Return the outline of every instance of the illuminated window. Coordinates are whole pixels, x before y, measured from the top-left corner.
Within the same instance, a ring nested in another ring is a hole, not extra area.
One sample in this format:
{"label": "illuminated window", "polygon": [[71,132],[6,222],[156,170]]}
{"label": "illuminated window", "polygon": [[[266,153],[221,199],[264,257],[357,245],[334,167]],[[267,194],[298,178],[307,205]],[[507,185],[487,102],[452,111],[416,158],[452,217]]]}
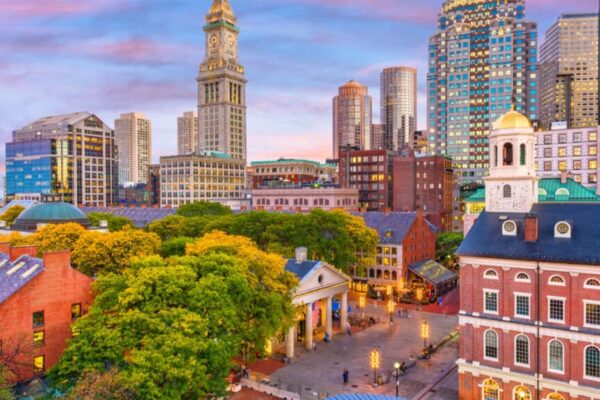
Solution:
{"label": "illuminated window", "polygon": [[559,164],[559,170],[563,172],[565,172],[567,169],[567,165],[566,161],[560,161]]}
{"label": "illuminated window", "polygon": [[35,373],[39,373],[44,372],[45,368],[45,356],[41,355],[42,356],[37,356],[33,358],[33,372]]}
{"label": "illuminated window", "polygon": [[514,391],[514,400],[532,400],[531,393],[526,387],[522,386],[517,386]]}
{"label": "illuminated window", "polygon": [[565,147],[560,147],[558,150],[558,155],[562,157],[565,157],[567,155],[567,151]]}
{"label": "illuminated window", "polygon": [[81,308],[81,304],[79,303],[75,304],[72,304],[71,307],[71,319],[74,320],[75,320],[81,317],[82,313]]}
{"label": "illuminated window", "polygon": [[588,169],[597,169],[597,160],[589,160],[588,163]]}
{"label": "illuminated window", "polygon": [[483,400],[499,400],[499,385],[494,381],[490,379],[487,380],[483,382]]}
{"label": "illuminated window", "polygon": [[590,302],[584,301],[585,307],[585,325],[592,327],[600,327],[600,302]]}
{"label": "illuminated window", "polygon": [[43,331],[37,331],[33,333],[33,344],[35,347],[39,347],[44,345],[45,343],[45,332]]}

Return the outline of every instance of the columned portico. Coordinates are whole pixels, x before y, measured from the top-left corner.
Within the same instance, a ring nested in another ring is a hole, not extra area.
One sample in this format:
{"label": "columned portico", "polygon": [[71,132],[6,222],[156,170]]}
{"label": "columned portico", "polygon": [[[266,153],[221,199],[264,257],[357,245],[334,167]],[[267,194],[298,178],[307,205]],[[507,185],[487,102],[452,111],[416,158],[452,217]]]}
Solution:
{"label": "columned portico", "polygon": [[329,338],[331,338],[333,334],[332,327],[332,298],[331,296],[326,298],[326,329],[325,331]]}
{"label": "columned portico", "polygon": [[341,324],[341,328],[344,332],[345,331],[348,324],[348,294],[349,293],[345,292],[342,295],[341,308],[340,317]]}
{"label": "columned portico", "polygon": [[311,350],[313,346],[313,324],[312,307],[312,303],[308,303],[305,307],[306,307],[305,331],[305,345],[306,349]]}
{"label": "columned portico", "polygon": [[290,358],[294,358],[295,354],[296,331],[294,324],[293,326],[289,328],[288,332],[285,339],[286,341],[286,357],[292,359]]}

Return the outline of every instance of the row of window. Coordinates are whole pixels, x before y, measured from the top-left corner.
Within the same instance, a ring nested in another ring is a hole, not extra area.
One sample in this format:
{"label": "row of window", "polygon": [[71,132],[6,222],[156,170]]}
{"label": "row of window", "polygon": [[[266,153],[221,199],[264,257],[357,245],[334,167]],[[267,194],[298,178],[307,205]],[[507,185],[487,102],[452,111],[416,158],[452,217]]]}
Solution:
{"label": "row of window", "polygon": [[[567,286],[564,278],[559,275],[552,275],[548,280],[548,285],[555,286]],[[584,284],[584,288],[600,290],[600,279],[595,278],[591,278],[586,280]],[[524,283],[531,283],[530,277],[526,272],[521,272],[515,275],[514,281]],[[484,279],[499,280],[498,274],[495,270],[490,269],[484,272]]]}

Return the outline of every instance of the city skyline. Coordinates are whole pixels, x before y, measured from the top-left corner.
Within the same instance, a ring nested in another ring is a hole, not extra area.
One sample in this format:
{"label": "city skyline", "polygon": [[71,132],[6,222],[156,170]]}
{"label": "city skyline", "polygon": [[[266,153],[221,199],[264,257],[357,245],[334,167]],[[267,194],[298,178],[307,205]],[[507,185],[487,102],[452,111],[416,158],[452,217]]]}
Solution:
{"label": "city skyline", "polygon": [[[0,85],[3,93],[0,104],[4,116],[0,121],[0,135],[5,142],[9,140],[11,132],[40,117],[87,110],[106,121],[113,121],[120,113],[132,110],[146,113],[154,123],[154,162],[161,155],[176,154],[177,117],[185,111],[193,110],[197,104],[195,77],[203,57],[204,39],[202,28],[206,11],[210,8],[211,0],[171,2],[168,7],[157,1],[127,1],[105,0],[92,3],[58,0],[46,1],[29,0],[5,6],[0,12]],[[441,0],[402,3],[386,0],[378,0],[379,8],[358,0],[337,0],[326,4],[311,0],[289,0],[283,5],[273,0],[258,0],[251,3],[232,0],[240,26],[240,62],[245,65],[248,81],[248,159],[255,160],[292,156],[322,160],[330,156],[331,149],[331,100],[340,85],[353,78],[367,85],[374,100],[374,122],[379,122],[379,74],[384,67],[400,65],[416,67],[419,73],[418,128],[425,129],[427,44],[429,37],[436,29]],[[527,0],[527,19],[537,21],[540,35],[564,12],[593,12],[597,2],[590,0],[567,4],[563,1]]]}

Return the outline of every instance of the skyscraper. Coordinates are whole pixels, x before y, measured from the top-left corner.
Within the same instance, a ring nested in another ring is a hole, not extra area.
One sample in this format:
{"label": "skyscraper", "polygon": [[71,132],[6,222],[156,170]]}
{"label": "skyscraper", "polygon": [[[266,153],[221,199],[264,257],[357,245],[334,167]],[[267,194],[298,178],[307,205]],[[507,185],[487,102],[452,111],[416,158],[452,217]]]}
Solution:
{"label": "skyscraper", "polygon": [[393,67],[384,69],[381,75],[381,122],[385,126],[384,141],[384,146],[389,150],[397,151],[412,143],[413,134],[416,129],[417,111],[417,69],[406,67]]}
{"label": "skyscraper", "polygon": [[445,0],[439,18],[439,30],[431,36],[429,45],[428,96],[428,138],[431,153],[451,156],[461,184],[476,182],[481,183],[489,165],[488,148],[488,135],[493,121],[513,106],[533,120],[537,119],[538,113],[536,101],[537,24],[525,20],[525,0]]}
{"label": "skyscraper", "polygon": [[340,146],[349,146],[363,150],[368,150],[372,149],[371,141],[372,137],[371,133],[372,123],[372,97],[369,96],[367,87],[353,80],[352,80],[339,88],[339,94],[333,98],[333,150],[334,158],[338,158]]}
{"label": "skyscraper", "polygon": [[182,117],[178,117],[178,154],[181,155],[193,153],[198,151],[199,141],[198,120],[198,116],[197,112],[185,112]]}
{"label": "skyscraper", "polygon": [[596,125],[598,120],[598,14],[564,14],[547,30],[545,42],[540,46],[540,114],[541,124],[544,129],[550,129],[553,122],[566,122],[568,128],[590,127]]}
{"label": "skyscraper", "polygon": [[205,58],[200,67],[199,75],[197,79],[198,87],[199,150],[216,151],[228,154],[234,159],[246,160],[246,106],[244,69],[238,62],[238,38],[239,30],[236,25],[237,21],[228,0],[214,0],[210,10],[206,17],[206,24],[204,28],[206,37]]}
{"label": "skyscraper", "polygon": [[380,150],[385,149],[384,140],[385,126],[382,124],[372,124],[371,129],[371,146],[373,150]]}
{"label": "skyscraper", "polygon": [[118,147],[119,163],[119,182],[122,186],[127,183],[146,183],[148,179],[148,169],[151,163],[152,155],[152,123],[144,113],[133,112],[131,113],[121,114],[120,118],[115,120],[115,140]]}

